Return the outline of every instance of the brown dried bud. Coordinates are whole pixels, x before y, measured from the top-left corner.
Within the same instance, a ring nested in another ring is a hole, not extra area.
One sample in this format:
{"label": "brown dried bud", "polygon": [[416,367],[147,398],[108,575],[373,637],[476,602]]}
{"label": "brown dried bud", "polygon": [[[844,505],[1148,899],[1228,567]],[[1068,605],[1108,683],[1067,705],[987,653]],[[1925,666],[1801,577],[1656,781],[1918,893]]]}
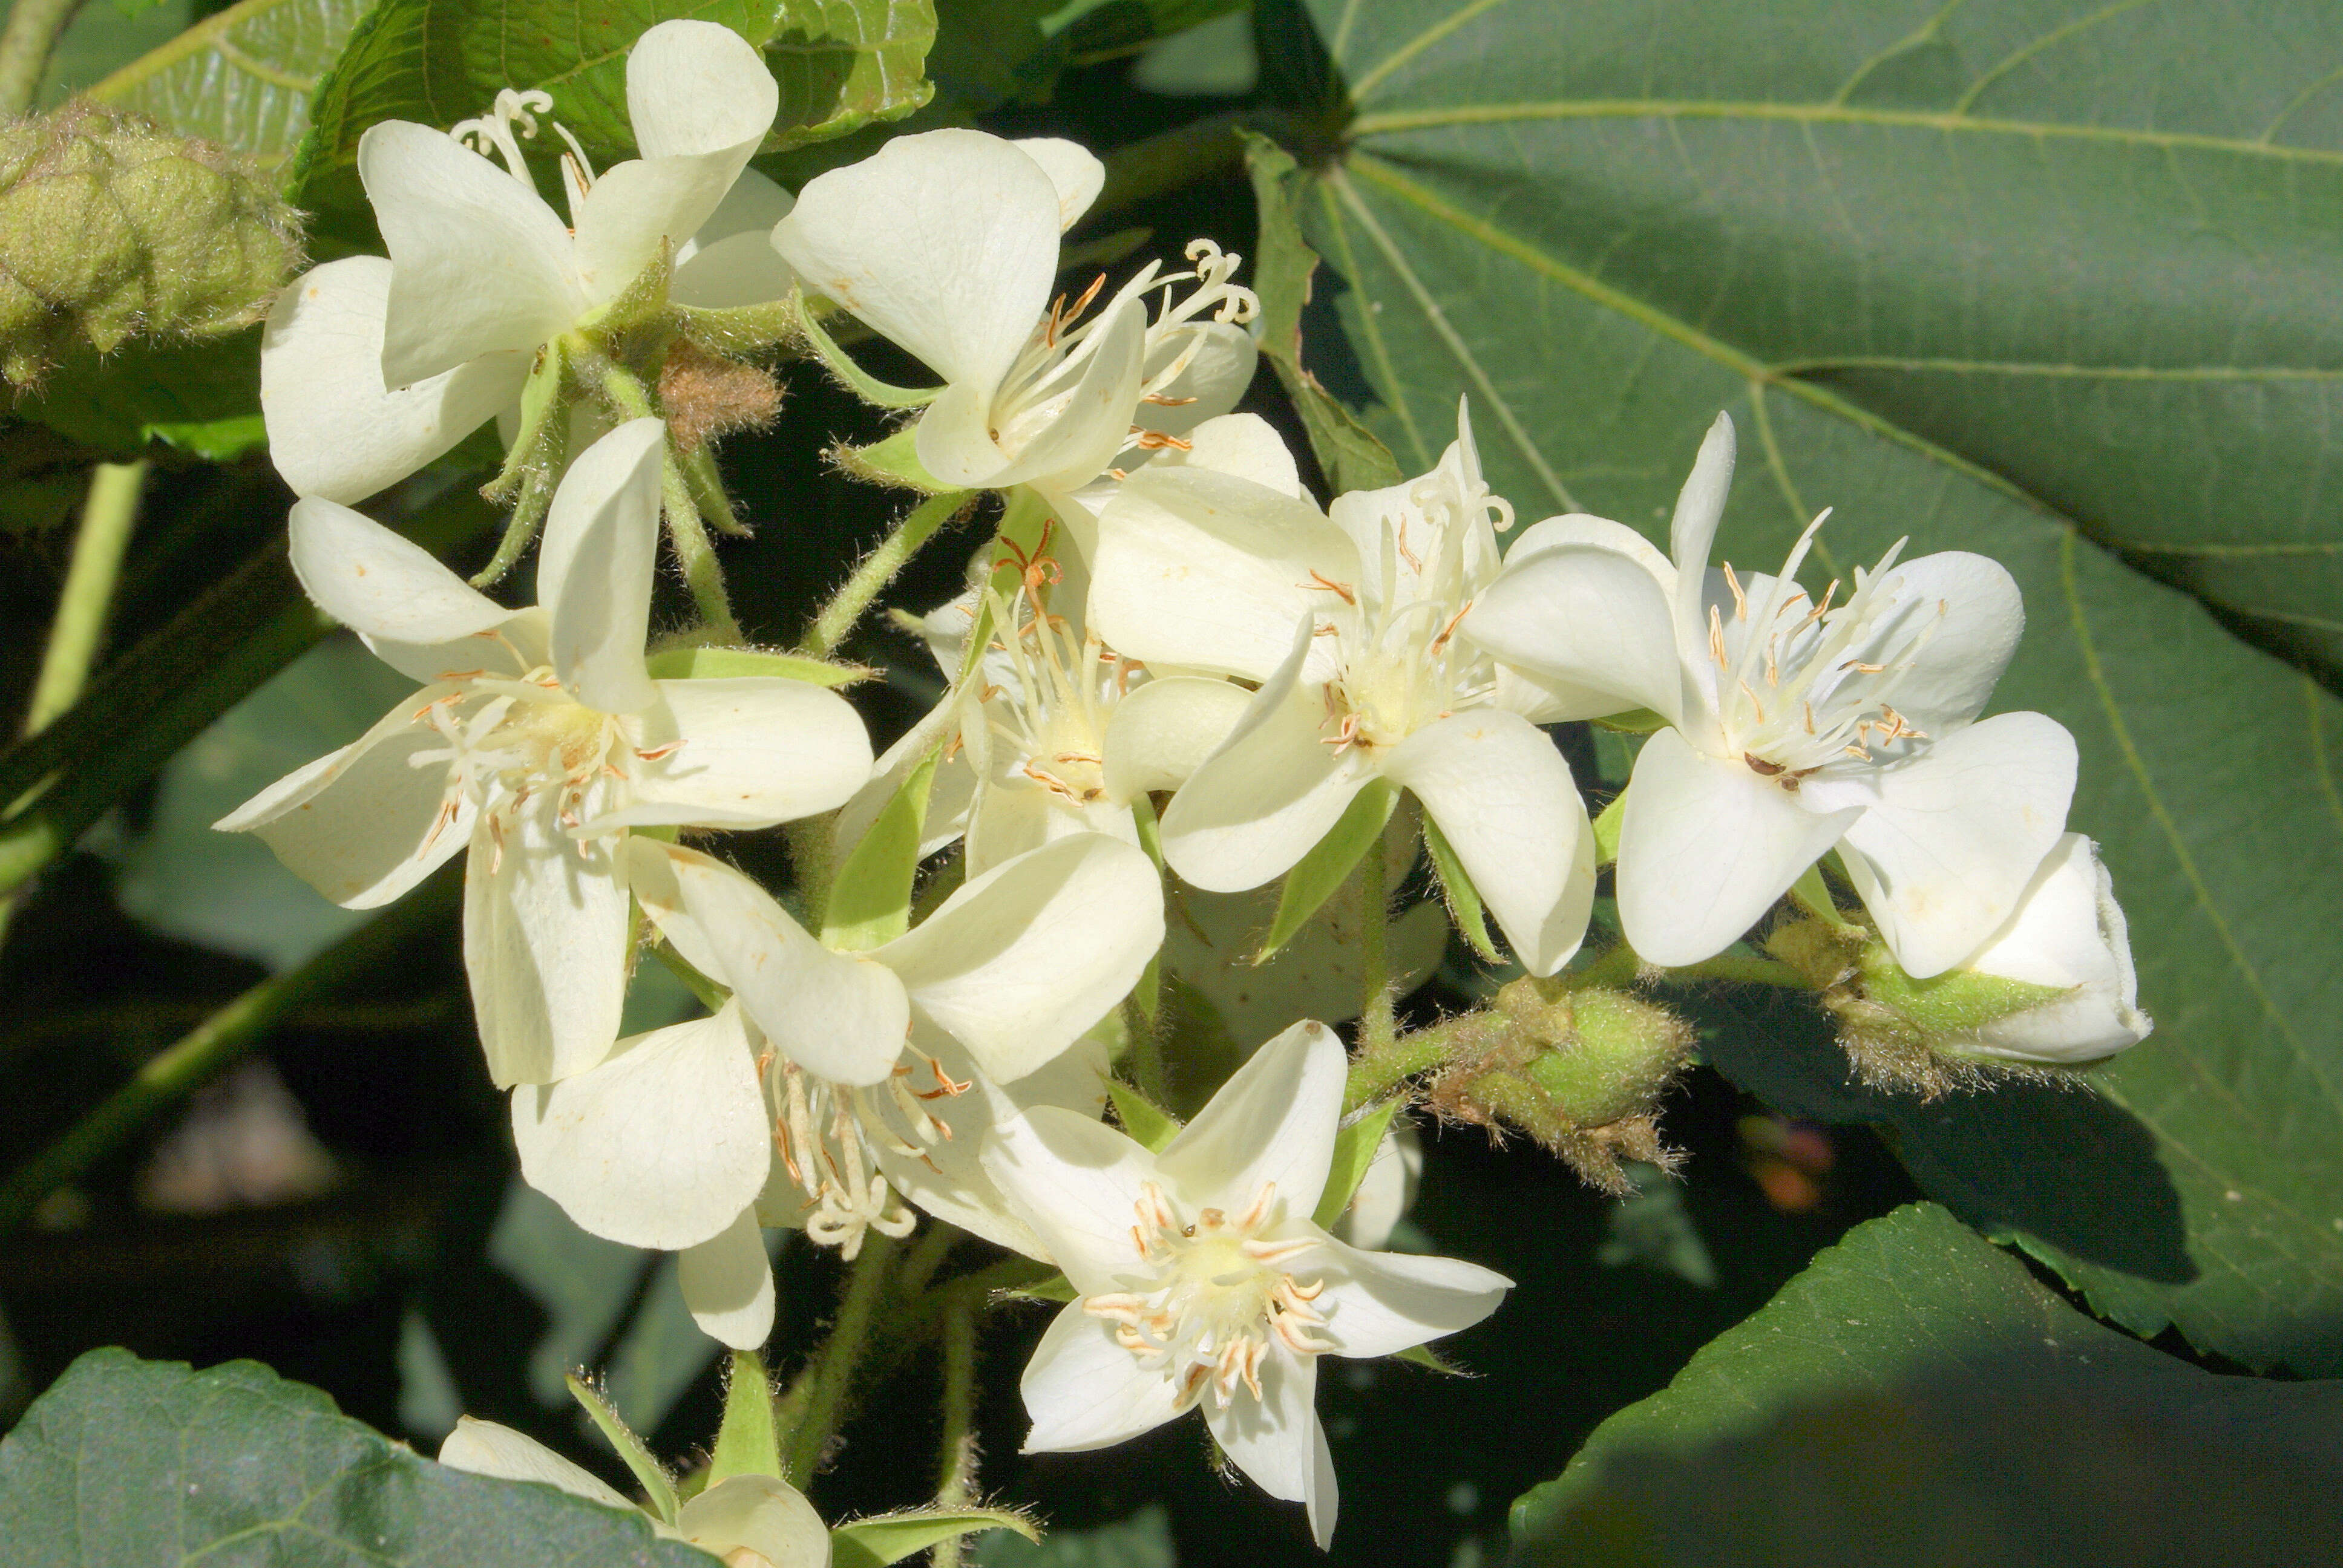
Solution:
{"label": "brown dried bud", "polygon": [[733,432],[764,428],[779,416],[782,392],[771,373],[756,366],[718,357],[679,337],[671,343],[658,381],[660,408],[679,450],[689,453],[707,441]]}

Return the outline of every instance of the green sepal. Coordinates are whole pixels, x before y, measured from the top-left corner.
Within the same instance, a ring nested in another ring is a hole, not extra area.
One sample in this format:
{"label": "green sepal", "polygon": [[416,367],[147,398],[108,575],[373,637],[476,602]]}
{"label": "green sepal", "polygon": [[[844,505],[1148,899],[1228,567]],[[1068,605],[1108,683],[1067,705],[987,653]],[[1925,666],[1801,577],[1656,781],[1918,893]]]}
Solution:
{"label": "green sepal", "polygon": [[1024,1300],[1064,1303],[1070,1303],[1079,1299],[1079,1293],[1061,1271],[1028,1283],[1002,1287],[993,1292],[996,1297],[1008,1300]]}
{"label": "green sepal", "polygon": [[[651,945],[650,952],[657,960],[684,984],[711,1014],[721,1010],[729,1000],[729,992],[687,960],[669,943],[662,940]],[[639,834],[645,829],[636,829]]]}
{"label": "green sepal", "polygon": [[929,494],[942,494],[957,488],[933,477],[919,460],[916,450],[917,425],[908,425],[879,442],[861,447],[841,445],[832,449],[831,457],[848,475],[869,483],[911,489]]}
{"label": "green sepal", "polygon": [[868,1518],[835,1527],[830,1532],[832,1568],[883,1568],[955,1536],[1003,1528],[1038,1543],[1041,1537],[1038,1527],[1023,1514],[1009,1510],[978,1508],[951,1510],[921,1510]]}
{"label": "green sepal", "polygon": [[1634,709],[1593,720],[1594,724],[1604,729],[1623,733],[1648,734],[1670,726],[1672,721],[1657,712],[1648,709]]}
{"label": "green sepal", "polygon": [[1342,885],[1371,846],[1376,845],[1399,798],[1399,789],[1380,778],[1366,784],[1326,835],[1286,874],[1271,930],[1251,961],[1256,966],[1268,962]]}
{"label": "green sepal", "polygon": [[814,318],[800,289],[790,296],[797,327],[817,357],[845,387],[876,406],[899,408],[924,407],[940,393],[942,387],[918,389],[900,387],[870,377],[851,360]]}
{"label": "green sepal", "polygon": [[1435,869],[1454,927],[1476,954],[1487,962],[1502,962],[1502,957],[1488,931],[1483,905],[1475,887],[1429,812],[1423,815],[1423,838]]}
{"label": "green sepal", "polygon": [[650,654],[646,661],[649,675],[655,679],[775,678],[797,680],[829,688],[840,688],[873,678],[877,672],[868,667],[828,661],[798,654],[755,648],[712,647],[682,647]]}
{"label": "green sepal", "polygon": [[732,1351],[723,1415],[711,1454],[705,1485],[713,1486],[732,1476],[746,1474],[781,1478],[783,1472],[771,1391],[761,1357],[754,1351]]}
{"label": "green sepal", "polygon": [[1151,1152],[1160,1152],[1182,1129],[1182,1122],[1150,1100],[1135,1087],[1116,1080],[1108,1080],[1107,1090],[1123,1131]]}
{"label": "green sepal", "polygon": [[566,1386],[621,1458],[641,1485],[653,1510],[663,1522],[674,1525],[680,1506],[673,1483],[646,1446],[602,1394],[573,1373],[566,1378]]}
{"label": "green sepal", "polygon": [[1614,863],[1617,858],[1626,794],[1623,790],[1595,816],[1591,823],[1596,848],[1595,864],[1599,867]]}
{"label": "green sepal", "polygon": [[736,357],[794,341],[800,336],[794,307],[788,299],[742,306],[712,307],[669,304],[669,314],[679,335],[699,347],[724,357]]}
{"label": "green sepal", "polygon": [[1372,1164],[1403,1101],[1395,1095],[1339,1128],[1327,1181],[1312,1219],[1322,1229],[1331,1229],[1347,1209]]}
{"label": "green sepal", "polygon": [[593,333],[604,342],[666,316],[669,308],[669,290],[673,268],[671,242],[662,238],[659,252],[628,284],[621,294],[578,320],[576,330]]}
{"label": "green sepal", "polygon": [[835,951],[860,951],[878,947],[907,932],[930,788],[942,751],[934,748],[907,777],[839,869],[825,911],[820,941]]}
{"label": "green sepal", "polygon": [[1825,879],[1819,860],[1806,868],[1793,884],[1789,895],[1792,901],[1835,930],[1854,931],[1862,930],[1842,913]]}
{"label": "green sepal", "polygon": [[1423,1367],[1443,1376],[1460,1377],[1470,1375],[1464,1369],[1445,1360],[1427,1345],[1417,1345],[1393,1353],[1392,1358]]}

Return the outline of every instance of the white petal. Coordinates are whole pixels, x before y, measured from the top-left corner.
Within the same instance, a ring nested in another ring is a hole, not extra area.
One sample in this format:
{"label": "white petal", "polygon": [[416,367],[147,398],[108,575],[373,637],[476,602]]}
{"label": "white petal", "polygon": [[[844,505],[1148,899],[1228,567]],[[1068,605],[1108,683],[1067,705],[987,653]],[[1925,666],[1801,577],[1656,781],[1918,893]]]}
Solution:
{"label": "white petal", "polygon": [[1102,162],[1077,142],[1053,137],[1016,138],[1011,144],[1039,165],[1051,180],[1058,196],[1061,229],[1071,229],[1095,201],[1103,186],[1106,172]]}
{"label": "white petal", "polygon": [[318,498],[296,501],[288,519],[289,561],[307,593],[327,613],[366,637],[407,645],[450,642],[497,628],[516,613],[478,592],[421,547],[343,505]]}
{"label": "white petal", "polygon": [[1574,513],[1544,518],[1528,527],[1511,541],[1504,558],[1508,567],[1524,566],[1547,551],[1559,548],[1601,548],[1623,554],[1643,566],[1671,597],[1677,578],[1674,564],[1640,533],[1618,522],[1588,514]]}
{"label": "white petal", "polygon": [[1699,658],[1701,650],[1688,644],[1703,636],[1702,598],[1715,534],[1727,499],[1736,457],[1735,434],[1730,417],[1721,412],[1704,435],[1693,468],[1678,496],[1670,527],[1670,555],[1676,571],[1674,618],[1680,638],[1687,639],[1682,652],[1688,662]]}
{"label": "white petal", "polygon": [[551,618],[554,667],[564,686],[588,706],[606,713],[633,713],[650,706],[658,695],[645,670],[644,658],[660,509],[660,473],[666,437],[663,422],[649,417],[628,421],[598,441],[572,462],[550,502],[538,563],[538,598]]}
{"label": "white petal", "polygon": [[1713,956],[1740,938],[1815,859],[1837,842],[1860,810],[1813,811],[1742,763],[1697,752],[1673,729],[1651,736],[1638,756],[1624,809],[1617,873],[1619,908],[1625,936],[1638,956],[1663,968],[1688,965]]}
{"label": "white petal", "polygon": [[1452,715],[1421,729],[1393,749],[1383,768],[1387,778],[1413,792],[1446,839],[1520,960],[1532,975],[1553,975],[1575,953],[1584,939],[1594,893],[1594,844],[1584,805],[1564,759],[1548,737],[1516,714],[1486,709]]}
{"label": "white petal", "polygon": [[1306,501],[1245,479],[1194,467],[1150,466],[1127,479],[1101,516],[1089,618],[1106,641],[1125,656],[1146,662],[1260,679],[1276,670],[1291,650],[1297,620],[1340,603],[1334,592],[1312,587],[1313,575],[1330,583],[1356,584],[1360,576],[1359,556],[1346,536]]}
{"label": "white petal", "polygon": [[528,351],[568,328],[583,306],[571,269],[571,240],[567,226],[543,200],[498,166],[430,127],[393,120],[369,126],[359,142],[358,168],[393,263],[381,368],[384,386],[404,387],[499,349]]}
{"label": "white petal", "polygon": [[914,930],[870,955],[897,973],[918,1010],[962,1042],[988,1073],[1004,1082],[1014,1081],[1055,1056],[1129,993],[1163,939],[1161,878],[1144,852],[1104,835],[1080,832],[988,870],[959,889]]}
{"label": "white petal", "polygon": [[1322,1023],[1303,1020],[1256,1050],[1159,1154],[1157,1165],[1184,1205],[1241,1211],[1252,1202],[1264,1184],[1274,1183],[1285,1214],[1308,1219],[1325,1186],[1341,1115],[1349,1060],[1340,1040]]}
{"label": "white petal", "polygon": [[1049,1105],[1001,1121],[982,1141],[980,1162],[1013,1209],[1031,1225],[1077,1290],[1086,1295],[1120,1291],[1119,1278],[1140,1262],[1131,1232],[1141,1187],[1157,1177],[1155,1159],[1129,1137],[1086,1116]]}
{"label": "white petal", "polygon": [[964,844],[964,869],[969,876],[982,875],[1011,860],[1068,837],[1102,835],[1138,849],[1139,832],[1131,808],[1105,799],[1082,804],[1068,801],[1021,775],[990,779],[968,821]]}
{"label": "white petal", "polygon": [[1273,1342],[1259,1371],[1263,1392],[1258,1401],[1242,1393],[1223,1410],[1208,1398],[1203,1403],[1208,1426],[1231,1460],[1268,1494],[1280,1500],[1307,1503],[1314,1533],[1330,1538],[1333,1523],[1334,1494],[1331,1468],[1318,1462],[1324,1442],[1313,1404],[1317,1359],[1299,1356]]}
{"label": "white petal", "polygon": [[590,1233],[637,1247],[674,1250],[709,1240],[729,1224],[758,1196],[772,1160],[764,1099],[738,1008],[729,1005],[717,1014],[621,1040],[600,1065],[551,1085],[524,1085],[513,1091],[512,1121],[523,1176]]}
{"label": "white petal", "polygon": [[498,1479],[548,1483],[571,1494],[632,1513],[635,1505],[598,1478],[524,1434],[500,1424],[463,1415],[443,1442],[437,1456],[438,1462],[450,1468]]}
{"label": "white petal", "polygon": [[445,766],[411,767],[412,756],[447,744],[436,732],[412,723],[412,712],[441,693],[428,688],[383,719],[360,739],[280,779],[214,825],[220,831],[252,831],[271,848],[285,865],[325,897],[347,908],[374,908],[401,896],[465,846],[472,828],[474,808],[468,794],[459,799],[456,815],[433,837],[447,787]]}
{"label": "white petal", "polygon": [[[961,723],[963,693],[950,693],[876,759],[870,778],[840,810],[832,828],[833,852],[841,859],[858,844],[871,824],[930,750],[958,734]],[[931,783],[920,850],[923,859],[961,836],[979,781],[970,761],[970,746],[956,746],[940,761]]]}
{"label": "white petal", "polygon": [[685,1250],[679,1253],[679,1283],[689,1310],[701,1330],[726,1345],[741,1350],[758,1350],[771,1334],[776,1305],[775,1282],[754,1210],[744,1211],[731,1225],[713,1238]]}
{"label": "white petal", "polygon": [[827,1568],[832,1548],[827,1526],[802,1493],[780,1479],[750,1473],[731,1475],[685,1503],[678,1513],[677,1529],[685,1540],[720,1559],[736,1549],[745,1548],[772,1568]]}
{"label": "white petal", "polygon": [[1550,546],[1524,561],[1517,554],[1474,599],[1459,628],[1468,640],[1558,691],[1574,687],[1581,695],[1556,720],[1601,717],[1638,707],[1649,708],[1673,721],[1681,710],[1681,676],[1671,607],[1661,582],[1641,563],[1623,553],[1595,545]]}
{"label": "white petal", "polygon": [[486,818],[475,828],[466,875],[464,950],[477,1022],[492,1080],[498,1087],[557,1081],[597,1064],[615,1043],[625,997],[629,896],[606,846],[569,839],[554,817],[558,802],[550,792],[504,828],[501,853]]}
{"label": "white petal", "polygon": [[1327,1336],[1339,1342],[1338,1354],[1360,1359],[1388,1355],[1474,1325],[1495,1311],[1513,1282],[1493,1271],[1455,1259],[1365,1251],[1330,1239],[1312,1257],[1312,1268],[1324,1267],[1327,1289],[1318,1309],[1328,1316]]}
{"label": "white petal", "polygon": [[689,242],[679,247],[669,295],[673,303],[708,309],[769,302],[784,298],[798,279],[772,246],[769,231],[791,210],[795,199],[780,186],[752,169],[743,169],[722,201]]}
{"label": "white petal", "polygon": [[1117,702],[1110,714],[1104,736],[1104,783],[1112,797],[1126,801],[1149,791],[1178,789],[1210,753],[1224,743],[1250,707],[1253,694],[1227,681],[1198,677],[1175,677],[1147,681]]}
{"label": "white petal", "polygon": [[1166,862],[1186,881],[1211,891],[1239,892],[1282,876],[1315,847],[1376,772],[1362,747],[1337,751],[1322,741],[1323,705],[1317,694],[1300,688],[1299,674],[1310,650],[1306,626],[1285,667],[1263,685],[1230,739],[1196,769],[1165,810],[1161,824]]}
{"label": "white petal", "polygon": [[2045,859],[2008,923],[1964,967],[1986,974],[2069,990],[2059,998],[1984,1025],[1960,1041],[1969,1053],[2008,1059],[2072,1064],[2099,1060],[2147,1039],[2154,1025],[2137,1007],[2137,981],[2124,913],[2115,899],[2111,879],[2088,838],[2069,832]]}
{"label": "white petal", "polygon": [[1423,1144],[1413,1127],[1402,1123],[1387,1131],[1349,1204],[1329,1230],[1333,1239],[1367,1252],[1384,1250],[1393,1231],[1412,1208],[1423,1165]]}
{"label": "white petal", "polygon": [[688,850],[673,850],[668,857],[684,903],[715,960],[713,977],[730,986],[755,1024],[784,1054],[815,1075],[840,1084],[867,1085],[883,1082],[900,1055],[910,1020],[910,998],[891,970],[871,959],[831,952],[809,934],[759,885],[719,861]]}
{"label": "white petal", "polygon": [[644,750],[680,739],[680,749],[643,767],[638,779],[633,805],[597,819],[596,827],[680,823],[752,829],[793,820],[840,806],[867,783],[873,767],[867,731],[852,706],[836,693],[806,682],[777,678],[737,678],[655,681],[660,702],[646,714]]}
{"label": "white petal", "polygon": [[988,397],[1022,348],[1046,307],[1058,263],[1060,194],[1041,166],[1012,144],[979,131],[947,129],[892,138],[869,159],[820,175],[802,188],[795,209],[773,231],[773,244],[810,290],[835,301],[951,382],[982,388]]}
{"label": "white petal", "polygon": [[1968,956],[2010,917],[2027,884],[2064,830],[2077,768],[2074,740],[2062,726],[2043,715],[2020,712],[1996,716],[1939,739],[1912,760],[1882,769],[1875,778],[1881,799],[1846,831],[1847,869],[1900,965],[1916,979],[1937,974]]}
{"label": "white petal", "polygon": [[999,428],[1003,414],[987,383],[953,382],[920,420],[915,444],[920,462],[937,479],[959,487],[1002,488],[1028,482],[1051,494],[1077,488],[1097,477],[1125,446],[1138,398],[1144,345],[1144,303],[1133,299],[1113,306],[1095,328],[1095,344],[1080,367],[1077,383],[1037,428],[1028,428],[1034,416],[1018,420],[1013,429]]}
{"label": "white petal", "polygon": [[[1151,430],[1177,437],[1191,436],[1205,424],[1222,418],[1247,418],[1270,428],[1255,416],[1231,415],[1251,386],[1258,365],[1258,347],[1250,332],[1232,323],[1203,320],[1153,336],[1147,351],[1145,375],[1153,399],[1138,411],[1137,421]],[[1272,478],[1260,480],[1300,496],[1300,485],[1279,486]],[[1164,381],[1160,377],[1175,364],[1180,364],[1178,374]],[[1243,471],[1209,461],[1202,465],[1229,472]],[[1284,465],[1289,473],[1293,466],[1289,455]]]}
{"label": "white petal", "polygon": [[779,110],[779,89],[757,48],[729,26],[694,20],[669,20],[649,28],[637,39],[627,59],[626,78],[628,116],[639,150],[645,159],[701,156],[754,145],[763,137]]}
{"label": "white petal", "polygon": [[1021,1452],[1081,1452],[1116,1445],[1174,1418],[1179,1409],[1174,1382],[1161,1372],[1142,1369],[1137,1357],[1114,1341],[1114,1324],[1084,1312],[1079,1301],[1063,1307],[1037,1346],[1021,1379],[1021,1390],[1032,1424]]}
{"label": "white petal", "polygon": [[703,974],[716,977],[723,970],[723,960],[705,931],[686,908],[675,868],[677,859],[693,857],[697,853],[647,837],[628,836],[618,853],[631,894],[661,934],[683,960]]}
{"label": "white petal", "polygon": [[507,352],[484,355],[392,392],[383,381],[384,322],[394,268],[385,257],[354,256],[317,266],[282,290],[269,314],[261,347],[261,399],[271,460],[295,493],[352,504],[416,472],[516,400],[530,366],[527,355]]}
{"label": "white petal", "polygon": [[[1309,499],[1293,457],[1273,427],[1256,414],[1224,414],[1202,420],[1183,432],[1191,443],[1187,451],[1169,447],[1151,458],[1150,467],[1163,468],[1181,467],[1205,469],[1242,478],[1301,501]],[[1150,417],[1159,418],[1182,410],[1166,409]]]}
{"label": "white petal", "polygon": [[1901,613],[1917,623],[1933,622],[1910,668],[1894,687],[1894,703],[1924,730],[1934,732],[1969,723],[1981,711],[2016,647],[2025,626],[2022,595],[2010,573],[1996,560],[1967,552],[1949,550],[1904,562],[1894,569],[1899,598],[1909,607]]}

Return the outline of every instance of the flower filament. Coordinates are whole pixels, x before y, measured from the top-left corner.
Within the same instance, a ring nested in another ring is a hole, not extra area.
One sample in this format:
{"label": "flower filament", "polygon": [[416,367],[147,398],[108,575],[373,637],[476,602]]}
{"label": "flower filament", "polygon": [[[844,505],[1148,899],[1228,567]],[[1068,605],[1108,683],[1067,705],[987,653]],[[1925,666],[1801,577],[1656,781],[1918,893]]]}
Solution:
{"label": "flower filament", "polygon": [[[521,91],[500,89],[489,114],[455,124],[447,135],[483,156],[500,156],[509,175],[536,195],[536,181],[521,151],[519,141],[535,138],[538,115],[548,113],[554,106],[551,95],[539,88]],[[567,146],[561,160],[564,184],[574,226],[579,205],[596,177],[590,163],[576,137],[557,121],[546,121]]]}
{"label": "flower filament", "polygon": [[994,672],[1007,672],[1011,684],[988,684],[980,694],[988,743],[995,739],[1008,748],[1008,763],[994,777],[1025,779],[1071,808],[1088,807],[1106,799],[1104,739],[1110,711],[1141,674],[1140,666],[1107,649],[1093,631],[1076,638],[1065,619],[1050,614],[1030,585],[1022,599],[1032,607],[1030,614],[1019,615],[1018,602],[992,595],[992,625],[1002,629],[992,642]]}
{"label": "flower filament", "polygon": [[[799,1217],[809,1241],[839,1248],[847,1261],[857,1257],[869,1231],[899,1239],[914,1230],[917,1216],[892,1191],[877,1161],[880,1148],[934,1166],[927,1150],[952,1139],[950,1127],[923,1102],[966,1093],[972,1084],[952,1080],[937,1059],[907,1045],[907,1053],[919,1063],[900,1062],[880,1085],[844,1086],[816,1077],[794,1063],[769,1050],[757,1063],[767,1094],[776,1157],[803,1198]],[[921,1091],[914,1085],[930,1076],[936,1087]]]}

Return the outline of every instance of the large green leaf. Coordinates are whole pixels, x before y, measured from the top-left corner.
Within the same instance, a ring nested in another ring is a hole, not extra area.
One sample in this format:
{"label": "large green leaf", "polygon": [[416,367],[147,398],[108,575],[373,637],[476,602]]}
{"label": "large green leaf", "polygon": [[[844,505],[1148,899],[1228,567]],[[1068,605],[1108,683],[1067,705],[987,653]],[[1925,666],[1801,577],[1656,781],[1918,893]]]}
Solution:
{"label": "large green leaf", "polygon": [[654,1539],[647,1518],[568,1495],[542,1483],[501,1482],[442,1468],[337,1412],[329,1397],[245,1361],[198,1373],[179,1363],[143,1362],[121,1350],[99,1350],[78,1359],[0,1444],[0,1533],[11,1563],[34,1568],[296,1563],[318,1568],[462,1563],[465,1568],[706,1568],[709,1559],[694,1547]]}
{"label": "large green leaf", "polygon": [[[2334,779],[2343,709],[2316,683],[2230,636],[2202,607],[2091,544],[2083,528],[2135,542],[2189,514],[2177,495],[2081,502],[2045,484],[2015,456],[2047,414],[2008,391],[2026,377],[1946,379],[1930,418],[1856,400],[1857,387],[1782,368],[1868,345],[1995,360],[2157,347],[2182,363],[2316,356],[2334,333],[2309,315],[2280,330],[2319,212],[2343,216],[2343,161],[2223,142],[2249,102],[2285,107],[2272,72],[2307,90],[2343,61],[2343,15],[2298,5],[2263,31],[2225,26],[2147,58],[2147,5],[2105,8],[1992,0],[1950,10],[1931,0],[1860,8],[1617,0],[1575,6],[1323,0],[1312,6],[1360,108],[1341,151],[1293,195],[1314,246],[1342,276],[1342,318],[1383,406],[1368,418],[1409,469],[1428,467],[1450,436],[1456,391],[1469,392],[1491,481],[1530,518],[1583,507],[1658,532],[1705,423],[1725,407],[1742,429],[1744,462],[1721,538],[1725,555],[1768,568],[1815,508],[1835,505],[1820,564],[1839,574],[1910,532],[1916,550],[1963,547],[2000,558],[2021,582],[2035,619],[1995,705],[2047,711],[2076,731],[2083,764],[2071,824],[2100,839],[2128,911],[2155,1037],[2097,1079],[2121,1129],[2080,1155],[2037,1096],[2006,1094],[1961,1105],[1994,1152],[1966,1166],[2041,1254],[2141,1332],[2176,1322],[2196,1342],[2251,1364],[2343,1371],[2343,797]],[[2123,427],[2127,463],[2196,464],[2241,493],[2218,520],[2238,538],[2280,504],[2217,452],[2208,392],[2184,376]],[[2032,83],[2043,103],[2031,124],[1870,106],[1893,95],[1955,24],[1989,65],[2039,35],[2044,47],[1985,85],[1980,104]],[[2063,1183],[2079,1204],[2139,1201],[2105,1223],[2137,1233],[2129,1250],[2079,1246],[2024,1221],[2024,1210]],[[2270,414],[2268,466],[2316,469],[2318,458]],[[2343,116],[2343,95],[2329,113],[2312,98],[2280,127],[2295,144]],[[2273,410],[2316,378],[2230,389]]]}
{"label": "large green leaf", "polygon": [[1640,1568],[1984,1563],[2064,1568],[2079,1563],[2278,1562],[2343,1526],[2343,1382],[2289,1383],[2211,1374],[2097,1324],[1935,1205],[1913,1205],[1855,1229],[1753,1317],[1705,1346],[1667,1388],[1606,1420],[1560,1478],[1516,1503],[1512,1523],[1526,1563]]}
{"label": "large green leaf", "polygon": [[371,0],[242,0],[106,77],[88,91],[92,96],[149,115],[174,128],[234,148],[271,167],[289,156],[308,127],[310,96],[351,35]]}

